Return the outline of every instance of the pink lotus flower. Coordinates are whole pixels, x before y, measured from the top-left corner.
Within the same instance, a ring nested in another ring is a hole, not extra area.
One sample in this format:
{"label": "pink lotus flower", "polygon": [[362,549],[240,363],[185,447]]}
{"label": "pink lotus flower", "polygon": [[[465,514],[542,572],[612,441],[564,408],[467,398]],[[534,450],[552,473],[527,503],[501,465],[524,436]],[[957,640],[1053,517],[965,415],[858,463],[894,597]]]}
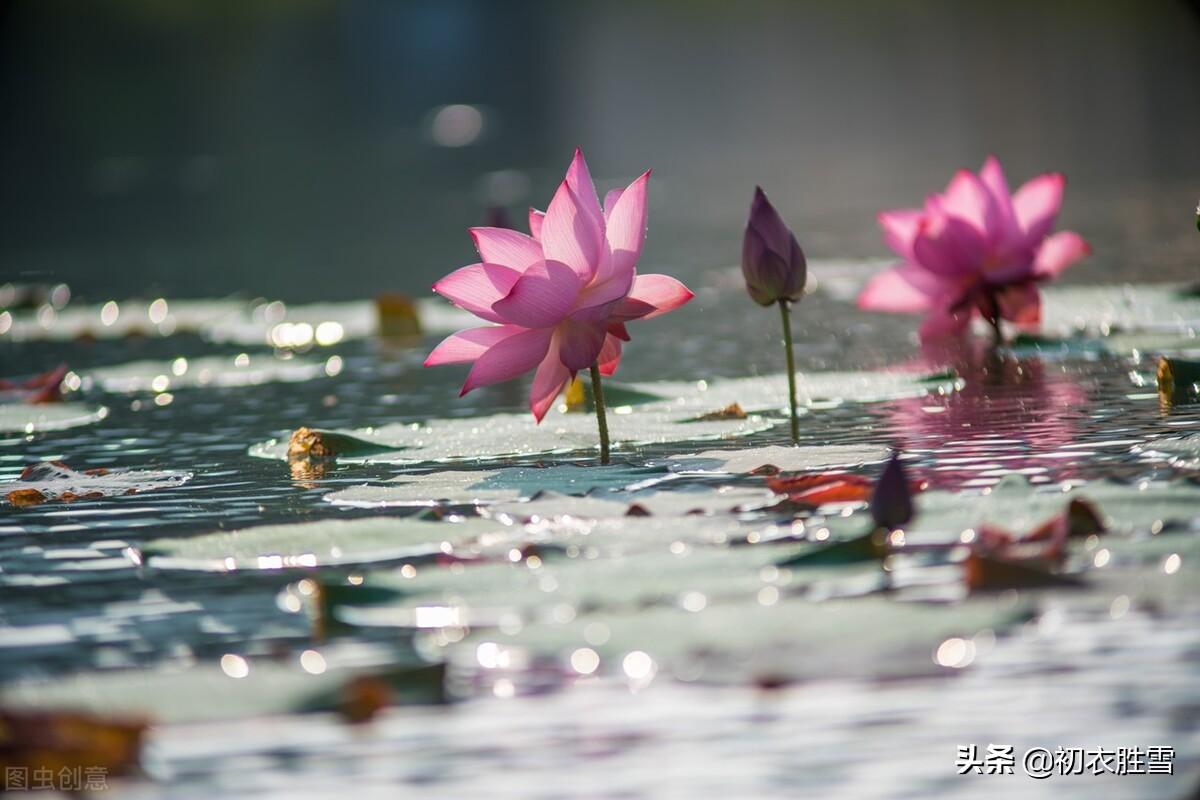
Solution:
{"label": "pink lotus flower", "polygon": [[909,313],[927,312],[919,333],[923,340],[964,332],[976,310],[998,331],[1001,318],[1025,327],[1035,327],[1041,320],[1041,302],[1037,284],[1057,277],[1064,269],[1091,252],[1088,243],[1076,233],[1068,231],[1050,234],[1061,206],[1065,177],[1058,173],[1046,173],[1030,180],[1011,196],[998,159],[988,156],[978,175],[963,169],[956,174],[943,194],[929,196],[923,208],[885,211],[878,218],[887,244],[904,262],[872,279],[857,299],[861,309]]}
{"label": "pink lotus flower", "polygon": [[535,371],[528,403],[539,423],[575,372],[597,366],[601,375],[614,375],[620,361],[623,341],[630,341],[625,322],[661,315],[688,302],[694,295],[682,283],[665,275],[636,275],[636,266],[645,239],[648,170],[624,189],[609,192],[602,210],[583,155],[577,150],[565,177],[545,213],[530,209],[531,236],[507,229],[483,227],[470,230],[482,262],[461,268],[437,282],[433,289],[456,305],[493,324],[456,332],[440,343],[426,359],[425,366],[474,362],[460,394]]}

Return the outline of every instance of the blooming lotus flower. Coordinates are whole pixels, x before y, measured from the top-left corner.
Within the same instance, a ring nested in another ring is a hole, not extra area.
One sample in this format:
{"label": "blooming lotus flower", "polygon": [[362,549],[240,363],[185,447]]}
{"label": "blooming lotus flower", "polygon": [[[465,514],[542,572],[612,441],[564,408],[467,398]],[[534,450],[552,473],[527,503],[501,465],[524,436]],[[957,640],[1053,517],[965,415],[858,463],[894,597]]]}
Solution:
{"label": "blooming lotus flower", "polygon": [[539,423],[560,392],[579,370],[593,368],[593,389],[598,388],[599,375],[614,375],[629,335],[626,322],[661,315],[688,302],[694,295],[682,283],[665,275],[635,273],[646,233],[646,195],[649,170],[623,190],[609,191],[602,209],[582,153],[577,150],[565,177],[545,212],[530,209],[531,237],[513,230],[486,227],[470,229],[481,262],[461,268],[435,283],[433,290],[490,324],[457,332],[440,343],[426,359],[425,366],[474,362],[460,393],[534,372],[528,404]]}
{"label": "blooming lotus flower", "polygon": [[1011,196],[999,161],[989,155],[978,174],[963,169],[956,174],[943,193],[929,196],[923,208],[885,211],[878,218],[887,244],[904,262],[872,279],[857,299],[861,309],[897,312],[927,312],[919,332],[923,340],[964,332],[976,310],[998,331],[1001,318],[1023,326],[1037,326],[1041,317],[1041,302],[1037,284],[1057,277],[1064,269],[1091,252],[1088,243],[1071,230],[1050,234],[1061,206],[1065,177],[1057,172],[1034,177]]}
{"label": "blooming lotus flower", "polygon": [[760,187],[756,188],[743,240],[742,269],[748,292],[753,300],[760,305],[769,306],[782,300],[798,303],[806,285],[807,267],[805,255],[795,237],[783,221]]}

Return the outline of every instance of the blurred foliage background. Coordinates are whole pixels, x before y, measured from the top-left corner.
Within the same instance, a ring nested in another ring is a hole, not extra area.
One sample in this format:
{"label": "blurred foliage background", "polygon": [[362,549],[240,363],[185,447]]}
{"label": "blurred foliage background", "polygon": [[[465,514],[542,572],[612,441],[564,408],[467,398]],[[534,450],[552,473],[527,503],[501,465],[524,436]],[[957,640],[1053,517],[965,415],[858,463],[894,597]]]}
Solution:
{"label": "blurred foliage background", "polygon": [[576,144],[584,147],[602,190],[655,168],[646,268],[687,276],[736,262],[751,191],[762,182],[815,258],[883,256],[873,216],[880,208],[917,204],[961,166],[976,168],[989,151],[1001,156],[1014,185],[1042,170],[1064,170],[1070,179],[1063,221],[1092,239],[1098,255],[1070,276],[1077,281],[1193,277],[1200,255],[1193,219],[1200,179],[1200,9],[1184,0],[978,3],[931,0],[907,2],[490,2],[486,0],[217,0],[186,2],[151,0],[0,0],[0,280],[69,281],[78,296],[210,296],[238,292],[300,300],[368,296],[384,288],[423,293],[433,279],[473,258],[465,227],[481,223],[488,206],[505,205],[520,223],[525,205],[545,205]]}

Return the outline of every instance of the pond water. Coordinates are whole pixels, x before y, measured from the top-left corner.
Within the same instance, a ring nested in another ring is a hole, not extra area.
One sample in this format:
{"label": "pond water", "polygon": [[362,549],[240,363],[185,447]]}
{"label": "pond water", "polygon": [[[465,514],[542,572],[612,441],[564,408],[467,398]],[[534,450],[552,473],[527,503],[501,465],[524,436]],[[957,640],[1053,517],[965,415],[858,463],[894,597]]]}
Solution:
{"label": "pond water", "polygon": [[[135,361],[218,358],[321,365],[306,381],[126,392],[87,383],[73,400],[108,409],[97,424],[29,435],[0,434],[0,483],[43,460],[76,467],[190,472],[187,483],[128,496],[0,507],[0,697],[5,702],[151,715],[140,776],[110,779],[120,797],[303,796],[564,797],[1188,797],[1200,781],[1200,611],[1196,603],[1197,515],[1165,519],[1198,473],[1145,446],[1156,438],[1197,433],[1200,405],[1161,405],[1153,382],[1155,348],[1085,347],[957,361],[958,391],[867,402],[851,388],[815,399],[801,420],[801,445],[881,445],[903,451],[910,475],[933,491],[983,491],[1017,475],[1036,486],[1184,481],[1134,504],[1133,543],[1162,532],[1167,563],[1091,540],[1073,545],[1070,566],[1088,588],[962,595],[958,567],[900,562],[890,586],[877,568],[814,575],[774,566],[827,525],[836,538],[864,518],[782,510],[665,519],[642,543],[610,527],[587,534],[600,551],[594,571],[575,528],[509,525],[516,561],[483,548],[329,568],[197,570],[154,561],[161,543],[265,524],[436,516],[421,508],[348,508],[325,501],[336,490],[440,470],[594,463],[589,450],[455,465],[331,462],[314,471],[249,454],[252,446],[304,426],[348,429],[525,411],[522,380],[457,397],[464,370],[420,367],[438,334],[411,341],[354,337],[296,354],[184,332],[166,336],[151,322],[137,335],[22,339],[0,330],[0,377],[30,375],[66,363],[76,376]],[[383,289],[415,293],[471,255],[464,231],[491,205],[542,204],[576,143],[584,145],[603,189],[655,167],[645,271],[674,273],[698,294],[681,312],[634,326],[619,382],[690,381],[777,374],[782,366],[775,314],[749,303],[734,266],[752,185],[763,181],[809,251],[814,290],[795,311],[799,371],[942,370],[919,350],[913,318],[859,312],[846,297],[884,262],[872,214],[941,187],[952,170],[998,151],[1016,182],[1051,167],[1072,176],[1062,222],[1092,240],[1096,256],[1071,271],[1068,284],[1195,280],[1200,254],[1191,216],[1200,174],[1200,27],[1189,5],[1112,4],[1082,16],[1067,3],[1017,8],[995,16],[954,3],[865,4],[866,10],[776,3],[746,14],[706,5],[681,18],[676,5],[530,4],[515,15],[470,2],[442,4],[311,3],[298,10],[180,19],[121,3],[92,31],[55,8],[15,4],[8,17],[4,95],[18,112],[0,135],[0,282],[71,283],[73,309],[157,298],[268,297],[288,304],[369,298]],[[1050,776],[956,774],[957,746],[1175,748],[1174,775]],[[736,439],[619,448],[613,460],[661,478],[661,459],[702,450],[787,445],[786,425]],[[309,695],[345,692],[346,675],[396,672],[391,705],[360,726]],[[163,60],[162,79],[139,83],[132,113],[108,113],[139,58],[107,60],[93,70],[43,68],[130,43]],[[480,141],[455,149],[430,141],[438,107],[467,103],[483,115]],[[325,628],[303,580],[334,597],[365,582],[392,594]],[[763,488],[762,476],[685,474],[657,488],[673,492]],[[404,671],[444,663],[435,688]],[[67,136],[88,118],[110,120],[90,137]],[[1002,515],[1014,528],[1031,521],[1017,500]],[[874,479],[878,462],[848,467]],[[506,31],[529,47],[501,47]],[[36,93],[13,77],[24,66]]]}

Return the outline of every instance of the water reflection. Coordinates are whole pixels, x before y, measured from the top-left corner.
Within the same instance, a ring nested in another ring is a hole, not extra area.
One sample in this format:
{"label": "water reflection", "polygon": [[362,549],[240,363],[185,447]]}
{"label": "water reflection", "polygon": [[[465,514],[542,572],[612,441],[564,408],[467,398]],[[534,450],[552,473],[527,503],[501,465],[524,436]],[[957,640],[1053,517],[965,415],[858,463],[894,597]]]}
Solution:
{"label": "water reflection", "polygon": [[995,351],[980,338],[926,346],[922,362],[931,369],[952,368],[965,382],[960,390],[950,395],[897,401],[889,414],[888,426],[908,452],[927,456],[935,463],[929,476],[935,485],[951,488],[992,485],[1008,474],[1023,474],[1033,482],[1061,481],[1076,475],[1073,453],[1060,449],[1078,441],[1089,392],[1065,365],[1045,362],[1039,357],[1017,357]]}

